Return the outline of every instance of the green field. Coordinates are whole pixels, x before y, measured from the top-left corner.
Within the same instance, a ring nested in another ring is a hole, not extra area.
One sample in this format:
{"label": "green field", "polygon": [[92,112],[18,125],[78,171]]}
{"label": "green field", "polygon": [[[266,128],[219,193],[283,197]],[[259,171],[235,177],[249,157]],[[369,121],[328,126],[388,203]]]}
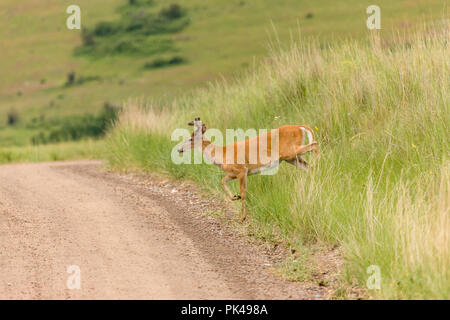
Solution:
{"label": "green field", "polygon": [[[252,67],[269,53],[269,42],[287,45],[300,34],[315,37],[323,44],[351,37],[360,38],[367,34],[365,9],[371,1],[350,0],[338,2],[326,0],[318,1],[281,0],[276,2],[265,0],[252,1],[236,0],[186,0],[178,2],[186,12],[189,23],[184,29],[163,37],[172,41],[172,50],[151,55],[118,55],[95,57],[75,55],[74,51],[81,43],[80,30],[67,30],[65,23],[68,16],[65,11],[72,1],[62,0],[41,1],[37,0],[21,1],[3,0],[0,5],[0,36],[2,40],[2,49],[0,53],[0,146],[23,145],[30,144],[31,138],[42,131],[49,132],[48,122],[57,122],[73,115],[98,112],[106,102],[119,105],[130,97],[139,97],[167,103],[196,87],[203,86],[209,81],[232,76]],[[405,30],[415,27],[419,22],[442,18],[443,0],[401,1],[389,1],[383,0],[376,3],[382,7],[382,33],[389,35],[391,30]],[[120,20],[122,6],[127,6],[128,0],[80,0],[82,27],[92,28],[99,22],[113,22]],[[187,63],[156,69],[144,69],[144,65],[158,59],[168,59],[180,55]],[[68,74],[74,70],[77,78],[92,79],[79,85],[65,86]],[[7,126],[7,114],[12,111],[18,114],[18,122],[13,126]],[[156,0],[150,11],[156,12],[168,6],[167,2]],[[43,122],[41,127],[34,125]]]}

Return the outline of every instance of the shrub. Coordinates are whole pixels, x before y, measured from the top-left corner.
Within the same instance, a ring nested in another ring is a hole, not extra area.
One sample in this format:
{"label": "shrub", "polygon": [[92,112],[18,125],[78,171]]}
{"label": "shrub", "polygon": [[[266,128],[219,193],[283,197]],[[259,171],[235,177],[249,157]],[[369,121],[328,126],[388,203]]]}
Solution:
{"label": "shrub", "polygon": [[112,22],[101,22],[97,23],[94,29],[93,34],[100,37],[109,36],[114,34],[120,31],[120,26]]}
{"label": "shrub", "polygon": [[13,108],[7,113],[7,124],[11,126],[16,125],[19,120],[19,115],[17,111]]}
{"label": "shrub", "polygon": [[148,6],[153,5],[154,1],[152,0],[128,0],[128,5],[131,6]]}
{"label": "shrub", "polygon": [[169,64],[172,65],[180,64],[185,62],[187,61],[183,58],[179,56],[175,56],[173,57],[169,60]]}
{"label": "shrub", "polygon": [[170,8],[165,8],[161,9],[160,14],[161,16],[170,20],[175,19],[181,18],[184,14],[184,12],[179,4],[172,4],[168,7]]}
{"label": "shrub", "polygon": [[65,84],[66,86],[70,86],[74,84],[75,82],[76,75],[74,71],[72,71],[67,74],[67,80]]}
{"label": "shrub", "polygon": [[[77,85],[81,85],[85,83],[86,82],[96,81],[100,81],[103,79],[99,76],[82,76],[76,77],[74,70],[67,75],[67,80],[65,84],[63,85],[66,87]],[[61,94],[56,97],[60,100],[64,98],[64,95]]]}
{"label": "shrub", "polygon": [[149,55],[170,50],[173,50],[172,39],[160,36],[156,37],[158,35],[178,32],[184,28],[189,22],[188,18],[179,19],[186,14],[179,4],[173,4],[166,8],[161,9],[159,13],[149,11],[148,7],[152,5],[153,1],[140,1],[136,0],[131,2],[127,5],[120,7],[121,18],[116,21],[104,21],[97,23],[92,30],[83,27],[81,35],[82,39],[82,46],[75,49],[75,54],[90,55],[100,57],[117,54],[126,55]]}
{"label": "shrub", "polygon": [[144,69],[153,69],[171,66],[176,65],[178,65],[186,62],[186,60],[182,57],[178,56],[174,56],[173,58],[167,59],[159,58],[147,63],[144,65]]}
{"label": "shrub", "polygon": [[95,43],[93,32],[86,28],[83,28],[81,34],[82,42],[84,46],[93,46]]}
{"label": "shrub", "polygon": [[114,120],[115,120],[119,107],[107,102],[105,102],[102,110],[96,115],[88,114],[71,116],[61,120],[62,121],[51,121],[40,126],[42,127],[46,127],[50,125],[55,125],[46,135],[46,131],[41,131],[30,139],[33,144],[42,144],[66,141],[74,141],[89,137],[96,138],[103,136]]}
{"label": "shrub", "polygon": [[75,54],[88,54],[97,57],[102,57],[112,55],[144,55],[148,56],[173,50],[174,49],[173,40],[166,38],[160,38],[140,36],[125,36],[117,38],[113,37],[107,41],[98,42],[98,45],[90,47],[78,47]]}

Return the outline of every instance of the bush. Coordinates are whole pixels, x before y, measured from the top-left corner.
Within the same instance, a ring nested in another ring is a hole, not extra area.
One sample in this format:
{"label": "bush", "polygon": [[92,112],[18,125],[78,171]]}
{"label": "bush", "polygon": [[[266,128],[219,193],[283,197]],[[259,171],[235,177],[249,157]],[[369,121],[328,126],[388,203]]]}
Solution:
{"label": "bush", "polygon": [[165,8],[161,9],[160,14],[160,16],[170,20],[175,19],[181,18],[184,14],[184,12],[179,4],[172,4],[168,7],[170,8]]}
{"label": "bush", "polygon": [[99,42],[97,45],[89,47],[79,47],[75,52],[78,54],[90,55],[96,57],[101,57],[115,55],[126,55],[130,56],[135,55],[144,55],[148,56],[169,51],[174,50],[173,40],[168,38],[161,38],[141,36],[124,36],[120,37],[112,37],[106,41]]}
{"label": "bush", "polygon": [[95,27],[93,33],[96,36],[102,37],[105,36],[109,36],[114,34],[120,31],[120,26],[112,22],[99,22]]}
{"label": "bush", "polygon": [[82,42],[84,46],[93,46],[95,43],[93,32],[86,28],[83,28],[81,34]]}
{"label": "bush", "polygon": [[149,6],[153,5],[154,1],[152,0],[128,0],[128,5],[131,6]]}
{"label": "bush", "polygon": [[[66,87],[77,85],[81,85],[85,83],[86,82],[96,81],[100,81],[103,79],[99,76],[80,76],[77,78],[75,73],[76,72],[72,71],[67,75],[67,80],[65,84],[63,85]],[[63,99],[65,95],[58,95],[58,99]]]}
{"label": "bush", "polygon": [[169,38],[155,35],[174,33],[183,29],[189,22],[188,18],[180,19],[186,14],[179,4],[173,4],[166,8],[161,9],[160,12],[152,12],[148,9],[154,3],[151,1],[139,1],[137,0],[118,8],[122,18],[116,21],[103,21],[96,24],[91,30],[84,27],[81,34],[82,40],[82,46],[75,49],[75,54],[90,55],[100,57],[116,54],[127,55],[149,55],[170,50],[173,50],[173,46],[167,44],[171,44],[173,40]]}
{"label": "bush", "polygon": [[183,57],[177,56],[175,56],[169,59],[165,59],[159,58],[147,63],[144,65],[144,69],[153,69],[171,66],[178,65],[186,62],[186,61]]}
{"label": "bush", "polygon": [[14,109],[12,108],[7,114],[7,125],[13,126],[14,125],[19,121],[19,116],[18,112]]}
{"label": "bush", "polygon": [[74,84],[75,82],[76,75],[74,71],[72,71],[67,74],[67,80],[65,84],[66,86],[70,86]]}
{"label": "bush", "polygon": [[173,57],[169,60],[169,64],[172,65],[180,64],[185,62],[187,61],[183,58],[179,56],[175,56]]}
{"label": "bush", "polygon": [[103,136],[116,117],[119,107],[109,103],[105,102],[103,109],[99,114],[95,115],[90,114],[78,115],[66,118],[61,121],[54,121],[40,126],[45,127],[50,124],[56,124],[56,128],[51,129],[47,134],[43,131],[41,131],[36,135],[31,138],[31,142],[36,145],[41,144],[69,141],[74,141],[89,137],[96,138]]}

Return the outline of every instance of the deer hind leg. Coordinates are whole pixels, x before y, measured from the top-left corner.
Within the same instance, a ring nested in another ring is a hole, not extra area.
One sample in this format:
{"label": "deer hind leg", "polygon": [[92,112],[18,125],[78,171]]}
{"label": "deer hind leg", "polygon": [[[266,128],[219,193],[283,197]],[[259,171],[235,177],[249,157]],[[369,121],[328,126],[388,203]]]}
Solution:
{"label": "deer hind leg", "polygon": [[318,143],[315,141],[307,145],[303,145],[297,148],[296,152],[297,156],[299,156],[308,152],[314,151],[317,155],[318,151]]}
{"label": "deer hind leg", "polygon": [[289,160],[285,160],[289,163],[295,166],[300,169],[307,171],[309,167],[309,164],[303,159],[298,155],[297,154],[296,158]]}
{"label": "deer hind leg", "polygon": [[221,183],[223,187],[227,193],[229,198],[233,201],[235,200],[239,200],[240,198],[240,196],[238,195],[233,195],[232,193],[228,187],[226,183],[231,180],[236,179],[236,177],[228,176],[227,174],[221,181]]}
{"label": "deer hind leg", "polygon": [[248,169],[246,169],[244,173],[243,173],[238,177],[240,186],[241,209],[241,213],[240,222],[243,222],[246,218],[246,211],[245,202],[247,185]]}

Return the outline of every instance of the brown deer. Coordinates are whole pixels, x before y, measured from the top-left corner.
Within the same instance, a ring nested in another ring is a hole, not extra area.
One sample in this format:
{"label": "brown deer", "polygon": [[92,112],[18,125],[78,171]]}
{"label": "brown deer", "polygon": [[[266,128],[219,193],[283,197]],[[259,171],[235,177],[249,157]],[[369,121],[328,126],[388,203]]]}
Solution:
{"label": "brown deer", "polygon": [[[230,199],[234,201],[241,199],[241,214],[240,221],[243,222],[246,217],[245,201],[247,186],[247,176],[260,173],[264,171],[276,168],[283,160],[297,167],[306,170],[309,164],[300,156],[313,150],[317,155],[318,151],[318,144],[314,139],[314,135],[313,131],[310,127],[301,125],[288,125],[277,128],[256,137],[223,146],[216,145],[212,143],[203,136],[206,131],[206,125],[201,122],[199,116],[187,124],[194,127],[194,131],[189,139],[184,142],[178,150],[179,154],[194,149],[199,149],[206,158],[224,171],[226,175],[221,182]],[[233,195],[227,185],[227,182],[234,179],[238,179],[240,187],[240,195]],[[307,137],[308,143],[305,142]]]}

